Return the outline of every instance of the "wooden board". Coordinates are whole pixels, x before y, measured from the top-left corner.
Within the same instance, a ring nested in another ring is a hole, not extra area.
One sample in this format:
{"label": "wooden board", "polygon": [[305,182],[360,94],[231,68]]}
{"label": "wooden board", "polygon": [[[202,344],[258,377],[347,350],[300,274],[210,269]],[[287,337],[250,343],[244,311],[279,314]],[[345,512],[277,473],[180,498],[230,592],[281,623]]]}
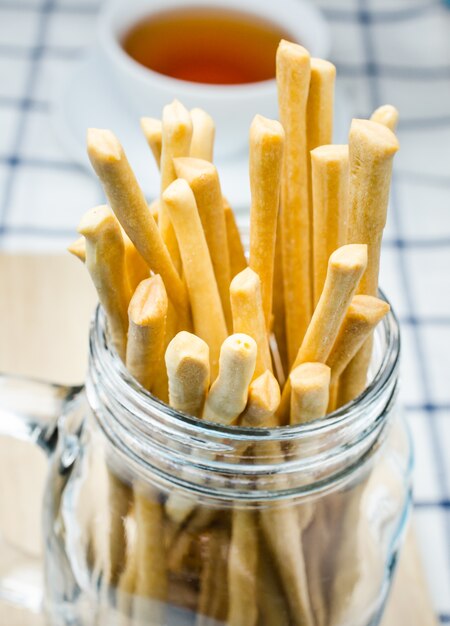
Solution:
{"label": "wooden board", "polygon": [[[78,383],[83,380],[87,361],[87,339],[89,322],[96,299],[86,271],[80,262],[68,256],[0,255],[0,370],[29,375],[64,383]],[[436,626],[437,622],[434,614],[413,531],[410,527],[402,553],[392,592],[382,626]],[[7,608],[0,607],[0,623],[28,625],[42,623],[36,615],[36,622],[32,621],[32,617],[13,619],[13,614],[5,621]],[[33,531],[29,529],[24,533],[29,535]],[[31,536],[28,541],[32,542],[36,539]]]}

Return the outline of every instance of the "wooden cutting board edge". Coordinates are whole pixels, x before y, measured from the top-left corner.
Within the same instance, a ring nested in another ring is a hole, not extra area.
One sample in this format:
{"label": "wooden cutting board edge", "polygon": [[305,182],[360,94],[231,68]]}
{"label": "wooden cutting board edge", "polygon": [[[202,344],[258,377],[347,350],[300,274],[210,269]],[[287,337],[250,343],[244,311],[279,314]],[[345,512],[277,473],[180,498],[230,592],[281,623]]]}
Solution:
{"label": "wooden cutting board edge", "polygon": [[[83,380],[87,364],[88,328],[96,300],[95,294],[86,271],[79,261],[67,255],[0,254],[0,370],[68,384],[77,384]],[[437,621],[434,612],[412,525],[408,530],[382,626],[437,626]],[[0,606],[0,624],[2,616]]]}

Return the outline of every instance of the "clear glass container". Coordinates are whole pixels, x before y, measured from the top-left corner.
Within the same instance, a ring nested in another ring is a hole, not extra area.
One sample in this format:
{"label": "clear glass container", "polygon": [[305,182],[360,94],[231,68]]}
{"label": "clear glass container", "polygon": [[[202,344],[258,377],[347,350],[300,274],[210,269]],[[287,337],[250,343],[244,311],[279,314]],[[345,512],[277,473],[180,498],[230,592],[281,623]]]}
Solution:
{"label": "clear glass container", "polygon": [[396,403],[400,344],[397,321],[391,312],[376,330],[369,386],[359,398],[321,421],[299,426],[264,429],[220,426],[177,413],[142,389],[132,378],[109,347],[103,312],[98,308],[91,330],[89,371],[84,389],[71,389],[3,378],[0,382],[0,432],[36,442],[48,455],[49,467],[43,507],[45,606],[50,623],[58,626],[95,624],[228,626],[373,626],[379,623],[387,597],[411,501],[412,450],[408,430]]}

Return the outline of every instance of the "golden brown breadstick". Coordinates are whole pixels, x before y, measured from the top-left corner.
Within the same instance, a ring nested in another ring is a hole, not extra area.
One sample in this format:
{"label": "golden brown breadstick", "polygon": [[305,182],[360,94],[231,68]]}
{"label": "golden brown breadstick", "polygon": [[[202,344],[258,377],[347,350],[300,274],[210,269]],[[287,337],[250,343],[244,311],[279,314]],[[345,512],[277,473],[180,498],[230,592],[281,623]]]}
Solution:
{"label": "golden brown breadstick", "polygon": [[177,176],[187,181],[193,192],[198,211],[205,235],[222,303],[223,310],[228,329],[231,330],[231,312],[229,295],[230,273],[227,233],[221,188],[217,170],[213,164],[201,159],[185,158],[173,159]]}
{"label": "golden brown breadstick", "polygon": [[114,474],[109,468],[107,468],[108,482],[108,492],[109,514],[110,525],[109,528],[109,583],[114,586],[118,583],[121,574],[125,567],[127,552],[127,540],[124,522],[129,511],[133,500],[133,492],[131,488]]}
{"label": "golden brown breadstick", "polygon": [[[326,364],[331,367],[331,379],[330,400],[328,412],[335,410],[340,403],[338,392],[338,383],[339,377],[370,336],[374,328],[390,309],[389,304],[373,296],[355,295],[348,309],[337,338]],[[356,393],[351,399],[359,394],[360,389],[354,389],[347,383],[344,387],[348,393]],[[368,341],[368,350],[372,348],[372,342]],[[359,382],[359,376],[355,379]],[[342,398],[344,404],[347,402]]]}
{"label": "golden brown breadstick", "polygon": [[234,278],[234,276],[247,267],[247,260],[245,256],[244,248],[242,243],[234,213],[226,198],[223,198],[223,206],[224,208],[228,247],[230,266],[230,279]]}
{"label": "golden brown breadstick", "polygon": [[151,202],[149,206],[149,209],[157,225],[159,219],[160,203],[160,198],[158,197]]}
{"label": "golden brown breadstick", "polygon": [[292,622],[297,626],[313,626],[314,622],[309,595],[301,537],[301,530],[298,520],[297,510],[291,506],[282,506],[278,504],[273,504],[261,510],[260,515],[262,527],[268,546],[277,565],[278,570],[290,609]]}
{"label": "golden brown breadstick", "polygon": [[141,117],[140,122],[141,128],[152,153],[158,168],[160,167],[162,144],[162,125],[161,120],[149,117]]}
{"label": "golden brown breadstick", "polygon": [[[163,108],[162,123],[162,147],[160,164],[161,178],[161,194],[176,178],[173,160],[176,157],[189,155],[192,132],[192,123],[189,112],[177,99]],[[170,219],[165,207],[161,203],[158,224],[162,238],[166,245],[178,271],[181,271],[180,255],[176,238]]]}
{"label": "golden brown breadstick", "polygon": [[228,562],[229,600],[227,626],[255,626],[258,618],[257,589],[258,547],[258,528],[257,523],[258,519],[256,511],[234,508],[232,515],[232,531]]}
{"label": "golden brown breadstick", "polygon": [[207,531],[202,547],[202,567],[200,583],[200,592],[197,610],[198,614],[195,626],[211,626],[215,624],[225,624],[227,612],[228,580],[227,572],[228,568],[229,536],[228,528],[220,527]]}
{"label": "golden brown breadstick", "polygon": [[332,143],[333,133],[334,89],[336,73],[336,69],[334,65],[328,61],[318,58],[311,58],[310,62],[311,66],[311,71],[307,107],[307,147],[308,153],[312,150],[320,146]]}
{"label": "golden brown breadstick", "polygon": [[306,362],[293,369],[289,377],[291,385],[291,415],[290,420],[291,424],[297,424],[304,423],[323,418],[326,414],[329,398],[330,374],[330,369],[326,364],[315,362]]}
{"label": "golden brown breadstick", "polygon": [[210,380],[209,355],[208,345],[200,338],[183,330],[176,335],[168,345],[165,356],[169,385],[169,400],[170,406],[177,410],[197,417],[201,416]]}
{"label": "golden brown breadstick", "polygon": [[326,276],[328,260],[333,251],[345,243],[347,230],[348,194],[348,145],[323,145],[311,151],[311,167],[313,214],[313,250],[314,302],[316,306],[322,291]]}
{"label": "golden brown breadstick", "polygon": [[125,259],[125,267],[128,280],[131,291],[134,292],[139,283],[149,277],[149,270],[148,266],[124,230],[122,228],[122,234],[124,243]]}
{"label": "golden brown breadstick", "polygon": [[139,284],[132,298],[128,309],[129,321],[128,338],[126,356],[126,366],[131,375],[144,387],[153,392],[158,370],[164,367],[164,342],[168,303],[166,291],[160,275],[154,275]]}
{"label": "golden brown breadstick", "polygon": [[[125,271],[127,275],[129,286],[132,293],[139,283],[143,280],[149,277],[149,268],[129,238],[125,231],[121,228],[123,238],[125,259]],[[86,245],[84,237],[81,237],[68,246],[68,251],[79,259],[84,263],[86,256]]]}
{"label": "golden brown breadstick", "polygon": [[375,122],[382,124],[387,127],[393,132],[396,130],[399,118],[399,111],[393,106],[388,104],[378,107],[372,114],[370,119]]}
{"label": "golden brown breadstick", "polygon": [[[183,331],[176,335],[167,348],[165,356],[169,385],[169,405],[175,409],[194,416],[201,417],[210,380],[209,349],[206,343],[196,335]],[[196,499],[187,497],[176,492],[171,492],[165,504],[166,511],[170,519],[180,524],[188,517],[195,507]]]}
{"label": "golden brown breadstick", "polygon": [[[142,491],[139,486],[134,489],[135,497],[135,511],[137,527],[137,566],[136,595],[158,601],[152,604],[151,615],[144,609],[146,603],[142,605],[147,618],[153,617],[156,623],[164,623],[161,614],[164,610],[164,603],[167,598],[168,589],[167,560],[164,541],[163,508],[158,499],[158,494]],[[136,613],[139,620],[141,610],[137,608]],[[153,612],[158,611],[158,620]]]}
{"label": "golden brown breadstick", "polygon": [[348,309],[331,352],[327,360],[327,364],[331,369],[331,384],[335,383],[337,379],[342,373],[350,361],[365,341],[376,326],[385,316],[389,312],[390,308],[388,303],[372,296],[362,295],[355,295]]}
{"label": "golden brown breadstick", "polygon": [[386,127],[373,121],[354,119],[351,125],[349,140],[349,166],[350,174],[347,243],[365,243],[368,247],[368,259],[367,268],[360,282],[358,293],[377,296],[380,251],[382,234],[386,221],[393,158],[399,146],[396,136]]}
{"label": "golden brown breadstick", "polygon": [[88,129],[88,154],[95,171],[100,179],[112,209],[130,238],[152,271],[161,275],[169,297],[174,305],[183,328],[189,328],[189,309],[187,293],[183,282],[180,278],[159,233],[158,228],[149,210],[147,203],[128,162],[122,147],[112,132],[108,130]]}
{"label": "golden brown breadstick", "polygon": [[78,228],[79,232],[86,238],[86,265],[96,289],[101,303],[107,316],[109,329],[114,346],[121,359],[124,360],[125,356],[128,321],[127,310],[131,295],[125,271],[125,262],[124,245],[120,227],[114,215],[105,204],[92,209],[83,216]]}
{"label": "golden brown breadstick", "polygon": [[261,284],[258,274],[249,267],[237,274],[232,281],[230,287],[230,294],[233,323],[233,332],[238,333],[244,333],[251,336],[255,341],[257,345],[257,355],[254,376],[256,378],[266,370],[272,370],[272,366],[268,340],[268,336],[262,303]]}
{"label": "golden brown breadstick", "polygon": [[244,411],[241,416],[240,423],[242,426],[259,427],[267,427],[276,426],[273,417],[280,403],[280,388],[278,383],[271,371],[267,370],[265,372],[253,380],[249,387],[247,404]]}
{"label": "golden brown breadstick", "polygon": [[261,281],[262,300],[266,327],[269,328],[271,322],[273,277],[277,220],[280,196],[281,173],[284,142],[284,129],[278,121],[268,119],[260,115],[255,115],[250,128],[250,154],[249,165],[251,194],[250,245],[249,266],[258,274]]}
{"label": "golden brown breadstick", "polygon": [[[363,244],[352,244],[341,247],[330,256],[325,284],[319,301],[293,365],[295,367],[306,362],[326,362],[338,333],[348,307],[357,288],[362,275],[367,265],[367,246]],[[282,394],[282,398],[278,415],[282,423],[287,423],[290,401],[290,382],[288,378]]]}
{"label": "golden brown breadstick", "polygon": [[227,335],[227,330],[221,302],[208,248],[197,209],[193,192],[185,180],[177,179],[167,188],[162,197],[162,201],[170,215],[178,240],[183,263],[184,273],[191,302],[195,333],[207,343],[210,349],[211,373],[214,378],[217,372],[220,348]]}
{"label": "golden brown breadstick", "polygon": [[204,407],[203,419],[229,425],[233,423],[244,410],[247,402],[248,388],[255,370],[257,347],[255,341],[248,335],[237,333],[230,336],[223,342],[220,352],[219,373],[217,378],[212,385]]}
{"label": "golden brown breadstick", "polygon": [[[350,176],[348,226],[347,239],[349,243],[357,241],[368,245],[368,260],[367,269],[362,278],[358,289],[358,293],[376,296],[378,289],[378,278],[382,235],[386,220],[393,158],[399,147],[397,138],[388,127],[373,121],[356,119],[352,121],[349,139],[349,164]],[[339,402],[346,403],[361,393],[366,385],[368,368],[372,352],[370,343],[363,346],[344,372],[340,381]]]}
{"label": "golden brown breadstick", "polygon": [[196,158],[203,159],[212,162],[213,160],[213,156],[215,132],[215,125],[211,116],[203,110],[199,108],[193,108],[190,112],[193,128],[192,138],[190,148],[190,156]]}
{"label": "golden brown breadstick", "polygon": [[271,556],[265,542],[263,533],[260,532],[260,540],[258,560],[258,605],[260,609],[260,618],[261,626],[288,626],[291,624],[289,612],[279,576]]}
{"label": "golden brown breadstick", "polygon": [[72,255],[76,257],[84,263],[86,256],[86,246],[84,237],[80,237],[69,245],[67,249]]}
{"label": "golden brown breadstick", "polygon": [[310,228],[308,195],[307,144],[306,114],[310,77],[310,55],[302,46],[282,40],[279,45],[276,58],[276,67],[280,120],[285,131],[285,144],[281,193],[281,222],[283,271],[287,342],[289,362],[293,362],[309,323],[312,310],[312,297],[310,279]]}
{"label": "golden brown breadstick", "polygon": [[287,350],[285,305],[284,298],[284,288],[282,254],[281,221],[281,217],[279,213],[278,220],[275,252],[272,306],[273,311],[272,320],[272,325],[273,335],[276,341],[276,350],[272,349],[274,364],[277,373],[277,377],[281,385],[285,384],[286,375],[289,371]]}

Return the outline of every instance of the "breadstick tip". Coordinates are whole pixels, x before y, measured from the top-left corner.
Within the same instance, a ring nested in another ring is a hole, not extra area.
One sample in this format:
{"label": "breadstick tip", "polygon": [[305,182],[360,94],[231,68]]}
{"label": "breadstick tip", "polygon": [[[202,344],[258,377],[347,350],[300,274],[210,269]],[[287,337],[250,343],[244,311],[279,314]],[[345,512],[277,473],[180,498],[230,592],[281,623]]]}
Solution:
{"label": "breadstick tip", "polygon": [[353,119],[350,127],[349,142],[354,145],[367,146],[373,154],[380,157],[393,155],[399,150],[399,142],[395,134],[387,126],[371,120],[361,119]]}
{"label": "breadstick tip", "polygon": [[86,245],[85,238],[82,236],[70,244],[67,248],[68,251],[84,263],[86,256]]}
{"label": "breadstick tip", "polygon": [[140,122],[141,128],[145,136],[149,136],[151,137],[155,135],[159,135],[162,130],[162,123],[160,119],[149,117],[141,117]]}
{"label": "breadstick tip", "polygon": [[87,132],[87,151],[95,170],[95,163],[92,159],[110,162],[119,161],[123,154],[123,150],[119,141],[112,131],[108,129],[89,128]]}
{"label": "breadstick tip", "polygon": [[230,284],[230,293],[237,293],[241,291],[248,292],[249,289],[256,288],[260,283],[260,279],[258,274],[253,270],[249,266],[236,275],[233,279]]}
{"label": "breadstick tip", "polygon": [[181,206],[186,202],[195,202],[195,197],[187,181],[181,178],[177,178],[166,188],[162,195],[163,202],[176,209]]}
{"label": "breadstick tip", "polygon": [[292,389],[295,391],[301,391],[306,390],[311,391],[315,389],[323,389],[329,387],[331,372],[330,367],[322,363],[316,362],[306,362],[293,369],[289,376]]}
{"label": "breadstick tip", "polygon": [[322,162],[331,164],[334,163],[339,163],[348,158],[349,150],[347,144],[341,145],[333,145],[324,145],[314,148],[310,153],[312,158],[319,160]]}
{"label": "breadstick tip", "polygon": [[399,113],[395,106],[388,104],[381,106],[374,111],[370,119],[375,122],[382,124],[388,127],[391,131],[395,132],[398,123],[399,117]]}
{"label": "breadstick tip", "polygon": [[187,331],[179,331],[168,345],[166,351],[166,360],[172,360],[175,356],[178,361],[191,356],[193,351],[204,356],[205,361],[209,363],[209,348],[206,342],[196,335]]}
{"label": "breadstick tip", "polygon": [[365,269],[368,259],[368,248],[366,244],[348,244],[343,246],[342,246],[333,252],[330,256],[329,261],[329,265],[341,271],[348,271],[352,272],[356,269],[360,268]]}
{"label": "breadstick tip", "polygon": [[87,239],[95,240],[101,231],[107,228],[116,228],[120,231],[120,227],[116,218],[110,208],[106,205],[99,205],[88,210],[82,217],[78,227],[78,232]]}
{"label": "breadstick tip", "polygon": [[311,71],[317,70],[322,75],[332,78],[336,77],[336,68],[334,64],[329,61],[316,57],[312,57],[310,61],[311,63]]}
{"label": "breadstick tip", "polygon": [[307,49],[300,45],[283,39],[279,43],[276,55],[278,61],[284,61],[292,63],[293,62],[310,64],[310,55]]}
{"label": "breadstick tip", "polygon": [[216,168],[211,162],[203,159],[192,157],[178,157],[173,159],[174,168],[178,177],[187,180],[192,186],[200,177],[203,182],[208,176],[216,175]]}
{"label": "breadstick tip", "polygon": [[278,144],[283,142],[285,137],[285,132],[281,123],[277,120],[270,119],[258,114],[253,118],[250,128],[250,139],[257,142],[260,141],[266,143],[271,143]]}
{"label": "breadstick tip", "polygon": [[270,370],[267,370],[254,380],[249,387],[248,398],[248,403],[252,408],[252,421],[257,421],[257,414],[260,413],[264,418],[268,414],[274,414],[279,407],[281,394],[279,385],[275,377]]}
{"label": "breadstick tip", "polygon": [[173,125],[176,126],[178,134],[188,131],[192,132],[192,122],[190,114],[186,108],[178,99],[174,99],[170,104],[166,105],[163,109],[162,122],[164,127],[168,128]]}
{"label": "breadstick tip", "polygon": [[220,357],[222,361],[222,351],[229,354],[232,353],[237,357],[241,357],[243,359],[254,359],[256,362],[257,345],[253,338],[246,334],[242,333],[234,333],[225,339],[222,345]]}
{"label": "breadstick tip", "polygon": [[385,317],[390,310],[390,305],[385,301],[373,296],[360,294],[354,296],[348,310],[347,315],[354,317],[363,318],[370,324],[376,325],[379,321]]}
{"label": "breadstick tip", "polygon": [[152,321],[161,319],[161,316],[167,315],[168,299],[165,287],[162,279],[160,275],[155,275],[140,282],[131,298],[128,310],[128,314],[131,321],[140,326],[150,325]]}

